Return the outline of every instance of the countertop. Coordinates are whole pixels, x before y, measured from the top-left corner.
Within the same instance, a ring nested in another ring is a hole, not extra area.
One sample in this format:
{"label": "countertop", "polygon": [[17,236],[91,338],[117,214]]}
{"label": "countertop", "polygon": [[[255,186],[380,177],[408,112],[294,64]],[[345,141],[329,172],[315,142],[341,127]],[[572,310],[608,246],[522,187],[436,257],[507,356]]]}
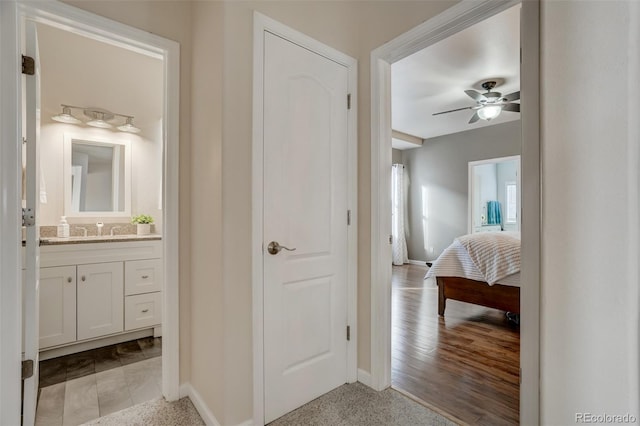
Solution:
{"label": "countertop", "polygon": [[40,246],[49,245],[80,244],[95,243],[127,242],[134,241],[162,240],[162,236],[158,234],[139,235],[133,234],[127,234],[125,235],[116,235],[112,236],[108,235],[102,236],[74,237],[63,238],[55,237],[42,237],[40,240]]}

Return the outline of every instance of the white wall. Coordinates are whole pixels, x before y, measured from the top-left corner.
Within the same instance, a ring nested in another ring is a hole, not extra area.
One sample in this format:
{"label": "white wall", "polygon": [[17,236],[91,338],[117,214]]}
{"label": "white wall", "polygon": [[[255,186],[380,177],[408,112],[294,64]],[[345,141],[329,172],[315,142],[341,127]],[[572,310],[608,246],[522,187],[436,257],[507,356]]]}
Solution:
{"label": "white wall", "polygon": [[638,145],[640,122],[637,118],[640,97],[638,68],[640,16],[639,3],[630,1],[598,1],[582,2],[545,0],[542,4],[541,25],[542,216],[541,351],[541,423],[551,425],[576,424],[575,412],[615,415],[629,413],[639,418],[638,327],[638,217]]}

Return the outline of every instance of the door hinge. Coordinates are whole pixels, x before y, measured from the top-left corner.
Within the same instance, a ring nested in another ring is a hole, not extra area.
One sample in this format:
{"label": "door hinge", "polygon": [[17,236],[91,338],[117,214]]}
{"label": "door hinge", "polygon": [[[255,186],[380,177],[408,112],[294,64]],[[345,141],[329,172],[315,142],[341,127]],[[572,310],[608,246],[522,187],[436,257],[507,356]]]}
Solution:
{"label": "door hinge", "polygon": [[22,208],[22,226],[29,227],[34,226],[35,224],[35,214],[33,209],[31,208]]}
{"label": "door hinge", "polygon": [[347,225],[351,225],[351,210],[347,210]]}
{"label": "door hinge", "polygon": [[347,326],[346,329],[346,335],[347,341],[350,341],[350,326]]}
{"label": "door hinge", "polygon": [[21,377],[22,375],[22,380],[25,380],[33,376],[34,372],[34,361],[30,359],[27,359],[22,361],[22,369]]}
{"label": "door hinge", "polygon": [[520,367],[519,372],[519,384],[522,384],[522,370]]}
{"label": "door hinge", "polygon": [[351,94],[347,94],[347,109],[350,110],[351,108]]}
{"label": "door hinge", "polygon": [[389,235],[389,244],[393,244],[393,239],[392,235]]}
{"label": "door hinge", "polygon": [[23,55],[22,56],[22,73],[28,75],[34,75],[35,73],[35,60],[31,57]]}

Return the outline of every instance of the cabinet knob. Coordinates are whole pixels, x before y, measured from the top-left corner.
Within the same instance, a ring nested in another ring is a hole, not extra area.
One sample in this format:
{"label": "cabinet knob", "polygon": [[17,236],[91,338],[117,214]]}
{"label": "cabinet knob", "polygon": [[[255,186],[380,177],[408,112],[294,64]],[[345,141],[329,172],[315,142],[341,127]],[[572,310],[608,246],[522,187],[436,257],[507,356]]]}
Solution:
{"label": "cabinet knob", "polygon": [[73,281],[72,277],[68,277],[67,280],[68,283],[71,283]]}
{"label": "cabinet knob", "polygon": [[144,313],[147,313],[149,310],[150,309],[145,309],[140,312]]}
{"label": "cabinet knob", "polygon": [[84,275],[81,277],[81,281],[84,281],[82,282],[86,281],[86,277]]}
{"label": "cabinet knob", "polygon": [[144,275],[143,274],[142,279],[146,279],[149,278],[149,275]]}

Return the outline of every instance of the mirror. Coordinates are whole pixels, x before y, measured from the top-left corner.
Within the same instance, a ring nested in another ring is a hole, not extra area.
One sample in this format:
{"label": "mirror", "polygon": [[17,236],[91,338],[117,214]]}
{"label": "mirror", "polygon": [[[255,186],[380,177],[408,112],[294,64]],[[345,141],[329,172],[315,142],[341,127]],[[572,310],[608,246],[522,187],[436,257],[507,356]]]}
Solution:
{"label": "mirror", "polygon": [[65,134],[64,149],[64,183],[65,215],[69,217],[106,217],[131,216],[130,164],[131,152],[129,140],[105,139],[81,137]]}
{"label": "mirror", "polygon": [[498,158],[469,162],[469,187],[468,191],[469,217],[468,232],[520,231],[520,156],[515,156]]}

